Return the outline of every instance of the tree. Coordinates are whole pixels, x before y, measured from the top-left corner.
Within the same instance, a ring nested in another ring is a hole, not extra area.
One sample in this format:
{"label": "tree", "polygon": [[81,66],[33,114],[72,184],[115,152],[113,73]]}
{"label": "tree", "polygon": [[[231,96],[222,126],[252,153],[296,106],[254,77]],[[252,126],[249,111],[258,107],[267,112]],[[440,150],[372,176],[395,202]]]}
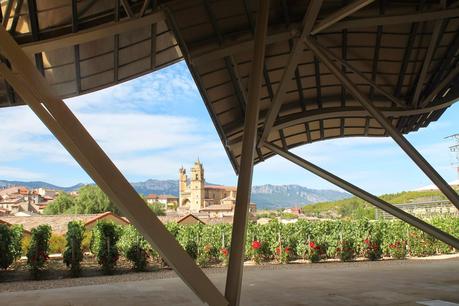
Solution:
{"label": "tree", "polygon": [[162,203],[154,203],[152,204],[147,204],[149,208],[153,211],[156,216],[165,216],[166,214],[165,210]]}
{"label": "tree", "polygon": [[75,210],[79,213],[90,214],[100,213],[110,211],[120,215],[120,212],[110,200],[106,194],[97,186],[93,185],[86,185],[79,190],[79,194],[76,201],[77,209]]}
{"label": "tree", "polygon": [[58,214],[62,214],[68,212],[73,209],[74,209],[76,202],[76,198],[64,192],[63,192],[58,195],[54,201],[48,204],[44,210],[44,214],[53,215]]}
{"label": "tree", "polygon": [[53,214],[92,214],[101,213],[109,211],[119,215],[121,213],[110,200],[106,194],[96,185],[86,185],[79,190],[79,195],[76,197],[70,195],[66,193],[60,193],[52,203],[48,204],[44,211],[44,214],[52,215]]}

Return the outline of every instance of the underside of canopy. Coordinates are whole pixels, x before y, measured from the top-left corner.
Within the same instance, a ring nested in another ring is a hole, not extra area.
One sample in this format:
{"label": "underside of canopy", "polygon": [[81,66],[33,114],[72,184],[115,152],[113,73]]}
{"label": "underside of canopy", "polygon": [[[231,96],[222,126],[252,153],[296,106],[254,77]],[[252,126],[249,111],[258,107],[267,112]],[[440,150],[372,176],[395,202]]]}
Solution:
{"label": "underside of canopy", "polygon": [[[2,22],[44,75],[58,96],[65,98],[79,95],[117,84],[165,67],[185,58],[233,166],[238,171],[240,160],[249,75],[252,62],[257,1],[214,1],[210,0],[188,1],[100,1],[14,0],[1,2]],[[456,1],[356,1],[363,3],[362,7],[352,12],[340,12],[350,1],[324,1],[311,34],[328,55],[364,96],[385,115],[400,132],[408,133],[437,120],[459,95],[458,86],[459,9]],[[288,149],[304,144],[327,139],[354,136],[387,136],[387,132],[346,89],[324,64],[306,45],[302,45],[293,74],[284,81],[280,109],[267,133],[265,140],[278,146]],[[258,127],[262,135],[294,43],[300,35],[309,1],[272,0],[270,4],[269,21]],[[8,83],[0,78],[0,106],[4,107],[24,104]],[[255,164],[275,154],[266,147],[258,146]]]}

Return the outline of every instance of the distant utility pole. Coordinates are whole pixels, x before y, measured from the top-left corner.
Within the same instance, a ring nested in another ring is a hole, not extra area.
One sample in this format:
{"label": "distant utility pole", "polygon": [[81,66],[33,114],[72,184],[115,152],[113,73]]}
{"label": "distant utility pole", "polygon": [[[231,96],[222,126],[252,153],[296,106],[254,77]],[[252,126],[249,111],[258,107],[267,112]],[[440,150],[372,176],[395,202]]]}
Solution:
{"label": "distant utility pole", "polygon": [[446,137],[445,139],[451,139],[454,141],[454,145],[453,145],[449,147],[450,151],[454,153],[455,155],[455,159],[456,159],[452,164],[456,169],[458,177],[459,180],[459,133],[457,133]]}

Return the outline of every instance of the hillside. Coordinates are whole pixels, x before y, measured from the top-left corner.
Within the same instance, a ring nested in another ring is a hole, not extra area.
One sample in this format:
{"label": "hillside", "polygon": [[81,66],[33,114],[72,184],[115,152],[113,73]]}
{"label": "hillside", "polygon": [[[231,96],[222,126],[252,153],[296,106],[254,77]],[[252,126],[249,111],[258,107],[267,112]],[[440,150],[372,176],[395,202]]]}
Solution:
{"label": "hillside", "polygon": [[268,185],[253,186],[252,191],[252,202],[256,203],[258,209],[275,209],[296,206],[301,206],[305,204],[309,204],[327,201],[334,201],[350,197],[350,195],[346,193],[334,190],[326,190],[312,189],[297,185],[274,185],[266,184]]}
{"label": "hillside", "polygon": [[[275,209],[296,206],[300,206],[313,203],[328,201],[332,201],[347,198],[351,195],[343,192],[332,190],[328,190],[312,189],[297,185],[267,185],[253,186],[252,191],[252,202],[256,203],[259,209]],[[169,194],[178,196],[178,180],[162,180],[150,179],[143,182],[133,182],[132,184],[136,191],[143,195],[152,194]],[[0,181],[0,188],[12,185],[20,185],[29,188],[46,188],[58,190],[62,190],[68,192],[78,190],[84,184],[79,184],[69,187],[62,187],[44,182]],[[213,185],[211,183],[206,184]]]}
{"label": "hillside", "polygon": [[[361,199],[352,196],[351,198],[335,201],[322,202],[304,206],[303,209],[304,213],[311,216],[334,217],[354,217],[365,216],[373,219],[375,211],[374,206]],[[423,202],[435,200],[441,200],[446,199],[444,195],[441,192],[433,190],[426,190],[422,191],[409,191],[392,194],[385,194],[380,196],[380,198],[392,204],[400,204],[414,202]]]}

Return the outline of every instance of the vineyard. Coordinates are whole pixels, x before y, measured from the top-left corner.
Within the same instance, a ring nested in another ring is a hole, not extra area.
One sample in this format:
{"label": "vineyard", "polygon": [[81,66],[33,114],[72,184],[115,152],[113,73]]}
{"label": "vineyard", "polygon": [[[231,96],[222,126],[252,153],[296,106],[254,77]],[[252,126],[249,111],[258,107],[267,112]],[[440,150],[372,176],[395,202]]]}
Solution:
{"label": "vineyard", "polygon": [[[398,259],[403,259],[407,256],[418,257],[453,253],[457,250],[400,221],[372,221],[362,219],[356,220],[308,221],[300,220],[296,223],[284,224],[274,221],[263,225],[249,224],[246,245],[245,258],[257,264],[265,262],[288,263],[295,260],[306,260],[313,263],[330,259],[338,259],[342,261],[351,261],[358,257],[376,261],[384,257]],[[27,266],[33,277],[38,277],[41,271],[46,270],[49,254],[58,252],[63,254],[62,258],[73,278],[81,273],[81,263],[85,257],[95,257],[103,274],[114,274],[120,258],[131,263],[132,270],[145,271],[148,265],[162,266],[167,265],[132,226],[122,226],[100,221],[91,232],[84,232],[83,225],[77,222],[70,222],[65,237],[52,234],[49,227],[45,225],[39,226],[32,231],[32,237],[23,237],[20,227],[14,226],[10,228],[0,223],[0,268],[12,270],[12,263],[19,260],[21,254],[27,256]],[[180,225],[176,223],[167,223],[166,227],[182,246],[187,253],[201,266],[226,265],[228,261],[231,233],[231,224],[206,225],[202,224],[188,225]],[[447,232],[459,238],[459,218],[449,217],[439,217],[427,221]]]}

